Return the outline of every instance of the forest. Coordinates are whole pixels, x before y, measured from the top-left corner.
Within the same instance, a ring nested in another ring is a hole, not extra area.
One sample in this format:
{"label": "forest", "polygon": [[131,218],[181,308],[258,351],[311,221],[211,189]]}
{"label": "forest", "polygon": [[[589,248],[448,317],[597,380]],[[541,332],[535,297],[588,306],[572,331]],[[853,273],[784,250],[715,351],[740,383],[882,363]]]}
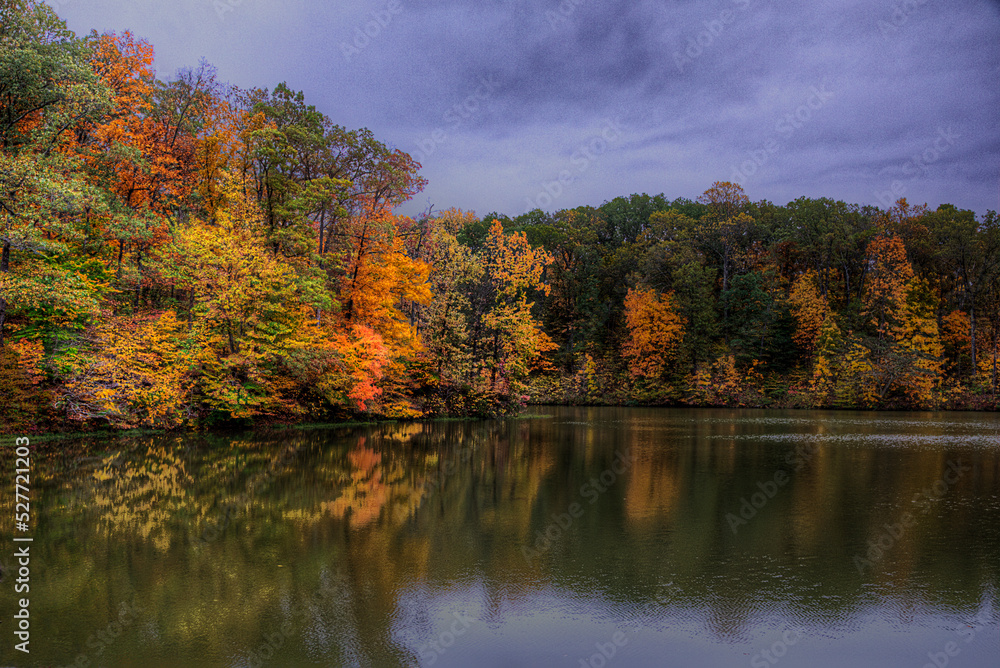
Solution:
{"label": "forest", "polygon": [[103,428],[175,428],[362,419],[514,415],[532,403],[817,408],[996,410],[1000,343],[1000,223],[992,210],[982,215],[947,204],[932,210],[900,199],[890,209],[805,196],[784,205],[752,201],[738,184],[717,181],[693,199],[635,194],[592,206],[512,216],[446,209],[411,218],[394,212],[427,185],[413,157],[376,139],[369,130],[340,127],[289,86],[244,90],[225,85],[207,62],[163,80],[155,73],[153,46],[128,32],[77,37],[48,5],[32,0],[0,0],[0,425],[8,432],[75,431]]}

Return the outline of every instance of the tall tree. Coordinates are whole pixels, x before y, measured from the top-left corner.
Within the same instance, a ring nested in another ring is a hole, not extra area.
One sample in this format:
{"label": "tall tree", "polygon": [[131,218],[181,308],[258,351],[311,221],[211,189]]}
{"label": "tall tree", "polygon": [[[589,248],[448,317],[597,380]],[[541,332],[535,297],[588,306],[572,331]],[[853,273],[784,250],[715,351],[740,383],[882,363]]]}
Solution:
{"label": "tall tree", "polygon": [[684,322],[675,310],[671,294],[661,295],[651,289],[631,289],[625,300],[625,316],[628,335],[623,347],[623,354],[628,361],[631,373],[635,378],[658,379],[663,375],[676,353],[683,336]]}
{"label": "tall tree", "polygon": [[[750,202],[740,185],[728,182],[716,182],[700,196],[698,201],[706,205],[708,210],[695,229],[695,237],[706,251],[718,258],[721,271],[722,283],[721,289],[724,294],[729,290],[730,282],[738,255],[750,246],[750,234],[755,221],[745,211]],[[723,313],[723,322],[727,324],[729,311],[728,306],[724,304]]]}
{"label": "tall tree", "polygon": [[89,209],[103,209],[105,199],[82,172],[76,134],[81,126],[101,118],[110,108],[110,93],[94,73],[88,61],[88,44],[75,36],[46,4],[32,0],[1,0],[0,5],[0,348],[5,340],[5,324],[12,313],[53,299],[63,304],[53,306],[63,311],[89,299],[87,285],[68,292],[62,288],[75,284],[73,272],[52,259],[64,257],[69,248],[67,242],[78,235],[78,222]]}
{"label": "tall tree", "polygon": [[530,246],[524,233],[505,233],[499,221],[493,221],[489,234],[478,258],[484,269],[481,283],[476,287],[472,304],[476,317],[472,334],[474,342],[473,356],[487,370],[491,391],[514,395],[519,393],[531,367],[546,352],[555,346],[532,314],[533,302],[529,302],[529,296],[536,293],[548,294],[550,288],[542,279],[544,270],[551,262],[551,256],[543,249],[535,249]]}

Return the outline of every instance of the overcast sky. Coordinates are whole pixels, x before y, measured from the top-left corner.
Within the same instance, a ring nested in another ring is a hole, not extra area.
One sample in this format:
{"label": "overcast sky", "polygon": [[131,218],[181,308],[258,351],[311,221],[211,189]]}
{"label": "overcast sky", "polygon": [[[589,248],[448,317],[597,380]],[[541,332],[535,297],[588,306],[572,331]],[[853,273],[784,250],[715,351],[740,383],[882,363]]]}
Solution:
{"label": "overcast sky", "polygon": [[1000,209],[1000,0],[831,0],[822,4],[777,0],[481,0],[364,0],[330,3],[319,0],[49,0],[76,33],[130,30],[154,45],[161,79],[204,58],[217,67],[220,79],[241,87],[271,87],[285,80],[340,126],[370,128],[380,140],[420,160],[429,187],[400,210],[413,215],[432,206],[517,215],[536,207],[552,211],[642,192],[694,199],[716,180],[739,180],[751,199],[783,204],[802,195],[888,206],[901,194],[912,203],[950,204],[982,212]]}

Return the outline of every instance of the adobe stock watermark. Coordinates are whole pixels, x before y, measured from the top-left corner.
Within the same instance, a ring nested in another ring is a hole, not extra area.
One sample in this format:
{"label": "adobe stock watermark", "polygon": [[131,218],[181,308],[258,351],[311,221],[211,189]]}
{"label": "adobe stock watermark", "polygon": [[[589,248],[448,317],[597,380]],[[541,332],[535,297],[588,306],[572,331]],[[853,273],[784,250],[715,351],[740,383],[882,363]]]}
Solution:
{"label": "adobe stock watermark", "polygon": [[738,166],[734,166],[730,181],[734,183],[743,184],[767,164],[772,156],[780,151],[784,142],[788,141],[801,129],[814,118],[815,114],[822,109],[836,96],[837,88],[831,90],[829,82],[825,81],[820,84],[810,86],[808,94],[802,103],[778,119],[774,127],[774,134],[765,141],[759,148],[749,151],[746,158]]}
{"label": "adobe stock watermark", "polygon": [[67,664],[64,668],[88,668],[94,664],[106,649],[115,643],[139,618],[144,611],[134,600],[130,602],[123,601],[120,603],[118,617],[110,622],[102,629],[90,634],[86,642],[89,651],[79,653],[71,664]]}
{"label": "adobe stock watermark", "polygon": [[[788,472],[783,469],[777,469],[770,479],[757,482],[758,491],[752,494],[749,498],[742,497],[738,514],[732,512],[727,513],[725,517],[734,535],[736,535],[740,527],[748,524],[750,520],[754,519],[759,511],[784,488],[791,478]],[[792,473],[797,472],[804,468],[820,448],[817,444],[811,443],[807,445],[801,445],[786,454],[785,463],[792,467]]]}
{"label": "adobe stock watermark", "polygon": [[464,122],[479,112],[482,108],[482,104],[490,99],[498,87],[500,82],[496,75],[491,74],[481,78],[478,87],[461,101],[445,111],[441,120],[449,126],[440,126],[420,140],[414,143],[418,148],[412,156],[416,161],[422,163],[449,139],[449,131],[454,132],[459,129]]}
{"label": "adobe stock watermark", "polygon": [[899,31],[908,22],[911,15],[921,7],[927,4],[930,0],[902,0],[902,2],[897,2],[894,6],[888,21],[881,19],[877,22],[877,27],[884,38],[887,38]]}
{"label": "adobe stock watermark", "polygon": [[311,607],[323,604],[335,593],[343,593],[344,588],[343,583],[332,584],[324,583],[305,599],[296,601],[290,606],[287,619],[279,626],[265,636],[250,652],[246,664],[253,668],[260,668],[268,663],[295,632],[295,627],[313,617]]}
{"label": "adobe stock watermark", "polygon": [[[564,513],[552,514],[552,521],[543,529],[536,531],[534,546],[522,545],[521,552],[527,563],[547,552],[573,525],[575,521],[584,515],[584,506],[579,502],[571,502]],[[623,451],[617,449],[612,464],[597,476],[592,478],[580,487],[579,496],[588,499],[590,505],[595,504],[601,496],[617,483],[621,475],[628,471],[633,462],[629,455],[629,448]]]}
{"label": "adobe stock watermark", "polygon": [[383,9],[370,11],[371,19],[362,26],[356,26],[353,31],[352,39],[348,41],[341,41],[339,47],[347,62],[349,62],[367,48],[372,41],[381,35],[383,31],[389,27],[396,16],[403,12],[404,6],[400,0],[390,0]]}
{"label": "adobe stock watermark", "polygon": [[[579,659],[579,668],[604,668],[629,642],[626,632],[617,629],[608,640],[603,642],[599,641],[594,643],[594,651],[584,656]],[[672,601],[661,591],[656,596],[654,600],[646,604],[630,622],[640,628],[649,621],[653,614]],[[678,594],[678,588],[671,582],[661,586],[668,587],[670,594]]]}
{"label": "adobe stock watermark", "polygon": [[[864,556],[856,554],[852,560],[860,575],[880,561],[897,543],[910,528],[916,525],[916,517],[910,512],[904,512],[897,523],[884,524],[878,536],[867,541],[869,548]],[[945,473],[929,487],[917,492],[910,502],[919,509],[921,514],[927,514],[935,501],[940,500],[961,478],[972,466],[962,465],[962,459],[955,461],[949,461]]]}
{"label": "adobe stock watermark", "polygon": [[915,154],[901,166],[902,175],[909,177],[907,182],[895,179],[890,182],[889,189],[884,191],[874,190],[873,193],[880,204],[887,209],[891,208],[897,200],[906,194],[907,183],[913,183],[928,174],[930,166],[937,162],[955,143],[962,135],[953,131],[952,126],[945,128],[939,127],[937,136],[930,142],[924,150]]}
{"label": "adobe stock watermark", "polygon": [[576,11],[577,7],[585,3],[588,0],[561,0],[556,11],[551,10],[547,10],[544,15],[550,26],[554,30],[558,30],[560,26],[569,23],[569,19]]}
{"label": "adobe stock watermark", "polygon": [[477,620],[462,613],[457,612],[453,614],[454,619],[451,623],[448,630],[441,632],[436,639],[422,645],[418,649],[422,665],[432,665],[453,646],[458,638],[465,634],[469,627]]}
{"label": "adobe stock watermark", "polygon": [[[247,0],[212,0],[212,5],[220,21],[224,21],[227,14],[233,12],[237,8],[242,6]],[[62,0],[64,3],[70,0]]]}
{"label": "adobe stock watermark", "polygon": [[610,639],[606,642],[599,642],[595,643],[596,652],[585,658],[581,658],[579,664],[581,668],[603,668],[617,653],[619,649],[623,647],[629,642],[624,632],[619,630],[613,633]]}
{"label": "adobe stock watermark", "polygon": [[541,182],[539,192],[533,197],[526,197],[527,208],[525,212],[537,209],[546,209],[565,192],[565,188],[572,184],[601,156],[608,152],[612,145],[623,137],[623,125],[620,119],[605,119],[603,128],[589,140],[579,146],[570,157],[570,162],[576,170],[562,169],[554,180]]}
{"label": "adobe stock watermark", "polygon": [[[926,653],[929,660],[921,668],[946,668],[953,658],[957,657],[961,652],[962,647],[956,641],[947,641],[941,651]],[[967,625],[966,628],[957,629],[956,634],[967,644],[972,642],[980,630],[989,625],[990,621],[982,610],[973,621],[976,625]]]}
{"label": "adobe stock watermark", "polygon": [[[699,58],[715,44],[716,40],[725,30],[727,26],[735,22],[738,12],[730,8],[726,8],[721,10],[715,18],[701,22],[704,29],[688,37],[686,49],[673,51],[673,59],[678,72],[683,73],[685,67]],[[737,6],[738,10],[745,10],[750,4],[750,0],[731,0],[732,4]],[[667,40],[669,36],[669,31],[661,36],[663,40]]]}
{"label": "adobe stock watermark", "polygon": [[775,641],[765,648],[756,653],[750,660],[750,665],[754,668],[767,668],[776,664],[788,653],[789,648],[793,646],[802,638],[804,634],[803,629],[792,627],[783,631],[779,640]]}

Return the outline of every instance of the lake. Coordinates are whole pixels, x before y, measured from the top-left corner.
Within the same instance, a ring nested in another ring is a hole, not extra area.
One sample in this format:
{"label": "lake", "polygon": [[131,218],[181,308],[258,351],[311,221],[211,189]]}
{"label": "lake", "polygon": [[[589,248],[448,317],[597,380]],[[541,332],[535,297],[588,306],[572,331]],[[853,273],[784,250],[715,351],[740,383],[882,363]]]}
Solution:
{"label": "lake", "polygon": [[[501,667],[764,666],[993,667],[1000,656],[1000,415],[989,414],[534,407],[521,419],[364,425],[219,435],[166,435],[44,444],[33,454],[30,583],[31,654],[13,651],[11,611],[16,610],[14,542],[3,547],[1,664],[24,666],[424,666]],[[14,489],[13,448],[4,448],[2,485]],[[2,511],[14,514],[14,500],[4,493]]]}

